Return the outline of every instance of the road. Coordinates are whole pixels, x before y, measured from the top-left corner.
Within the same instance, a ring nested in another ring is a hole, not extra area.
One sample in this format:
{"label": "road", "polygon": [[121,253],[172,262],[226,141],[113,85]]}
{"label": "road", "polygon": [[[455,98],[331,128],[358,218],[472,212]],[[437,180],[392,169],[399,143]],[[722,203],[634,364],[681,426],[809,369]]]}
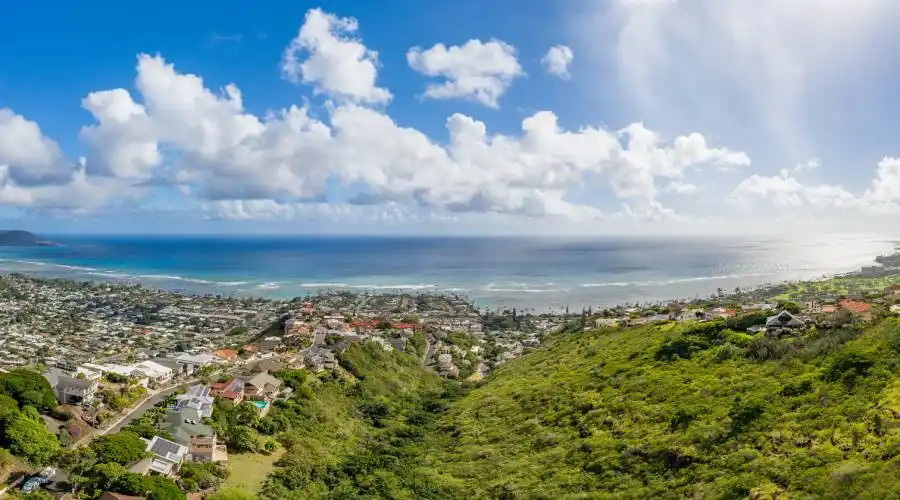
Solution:
{"label": "road", "polygon": [[433,358],[435,349],[435,344],[431,340],[430,335],[426,334],[425,336],[427,349],[426,348],[426,353],[423,359],[423,368],[426,367]]}
{"label": "road", "polygon": [[186,387],[196,381],[191,381],[163,390],[152,395],[141,404],[119,419],[114,425],[99,433],[99,435],[104,435],[119,432],[131,422],[139,418],[150,409],[167,396],[175,392],[179,389]]}

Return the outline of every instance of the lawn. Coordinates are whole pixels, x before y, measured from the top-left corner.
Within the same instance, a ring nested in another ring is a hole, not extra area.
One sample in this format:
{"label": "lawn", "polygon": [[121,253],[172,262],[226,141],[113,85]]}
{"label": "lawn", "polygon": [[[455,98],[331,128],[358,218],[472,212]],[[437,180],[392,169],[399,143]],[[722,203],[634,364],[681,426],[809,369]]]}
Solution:
{"label": "lawn", "polygon": [[228,466],[230,473],[222,488],[234,488],[257,493],[268,476],[274,468],[274,464],[283,454],[284,450],[280,449],[270,455],[243,453],[230,453],[228,459]]}

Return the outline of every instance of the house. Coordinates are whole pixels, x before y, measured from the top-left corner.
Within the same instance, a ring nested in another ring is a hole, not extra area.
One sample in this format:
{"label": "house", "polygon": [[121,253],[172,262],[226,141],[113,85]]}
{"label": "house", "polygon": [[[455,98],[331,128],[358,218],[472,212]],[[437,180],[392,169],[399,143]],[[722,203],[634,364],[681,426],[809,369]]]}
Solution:
{"label": "house", "polygon": [[282,381],[266,372],[260,372],[244,382],[244,394],[247,399],[258,401],[271,401],[277,398],[281,390],[283,383]]}
{"label": "house", "polygon": [[190,418],[184,413],[175,410],[171,410],[166,413],[166,418],[161,425],[161,429],[169,433],[172,437],[174,442],[188,447],[188,459],[194,461],[227,461],[227,452],[224,447],[218,445],[215,431],[209,426],[196,419]]}
{"label": "house", "polygon": [[131,374],[141,376],[146,376],[151,383],[160,384],[164,384],[172,380],[174,373],[172,369],[155,362],[147,360],[148,361],[143,361],[135,365]]}
{"label": "house", "polygon": [[337,365],[334,353],[321,347],[314,347],[304,354],[304,363],[307,368],[314,372],[320,372],[324,370],[333,370]]}
{"label": "house", "polygon": [[160,437],[156,435],[153,439],[148,441],[146,450],[150,455],[150,457],[140,461],[130,467],[128,471],[145,475],[148,474],[159,474],[165,476],[172,476],[179,470],[188,453],[187,447]]}
{"label": "house", "polygon": [[99,376],[90,378],[83,374],[78,375],[56,368],[51,368],[44,373],[44,377],[49,383],[59,403],[65,405],[88,405],[93,401],[99,389]]}
{"label": "house", "polygon": [[219,383],[212,384],[210,394],[230,401],[234,404],[238,404],[243,400],[244,394],[244,382],[241,380],[236,378],[232,378],[227,381]]}
{"label": "house", "polygon": [[231,349],[220,349],[215,352],[215,356],[221,360],[230,363],[234,362],[238,360],[238,354],[235,350]]}
{"label": "house", "polygon": [[782,311],[776,315],[768,317],[766,321],[766,331],[768,335],[778,336],[805,327],[805,322],[795,317],[794,315],[787,311]]}
{"label": "house", "polygon": [[176,402],[173,409],[186,415],[200,420],[211,417],[213,412],[214,397],[211,393],[211,387],[199,384],[188,387],[186,393],[176,396]]}
{"label": "house", "polygon": [[218,361],[217,357],[208,355],[192,355],[183,353],[173,358],[180,364],[184,366],[183,370],[186,375],[192,375],[199,368],[217,363]]}
{"label": "house", "polygon": [[872,305],[862,301],[849,299],[846,299],[839,302],[840,309],[847,311],[852,315],[854,322],[862,321],[868,323],[872,321]]}
{"label": "house", "polygon": [[900,284],[892,284],[884,288],[884,293],[885,297],[892,298],[900,298]]}

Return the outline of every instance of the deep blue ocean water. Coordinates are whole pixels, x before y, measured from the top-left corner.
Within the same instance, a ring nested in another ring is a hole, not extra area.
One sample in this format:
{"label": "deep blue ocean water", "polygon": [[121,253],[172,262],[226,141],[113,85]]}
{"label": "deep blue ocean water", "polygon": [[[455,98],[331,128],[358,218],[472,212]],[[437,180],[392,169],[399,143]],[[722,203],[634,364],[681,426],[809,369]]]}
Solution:
{"label": "deep blue ocean water", "polygon": [[833,235],[811,238],[617,238],[579,239],[539,238],[243,237],[59,236],[45,235],[59,243],[58,247],[0,247],[0,271],[66,278],[139,282],[148,286],[193,292],[289,298],[329,288],[381,291],[400,289],[462,292],[483,306],[513,306],[539,309],[607,305],[709,295],[719,288],[728,289],[816,277],[851,270],[871,263],[874,256],[893,252],[895,239],[871,235]]}

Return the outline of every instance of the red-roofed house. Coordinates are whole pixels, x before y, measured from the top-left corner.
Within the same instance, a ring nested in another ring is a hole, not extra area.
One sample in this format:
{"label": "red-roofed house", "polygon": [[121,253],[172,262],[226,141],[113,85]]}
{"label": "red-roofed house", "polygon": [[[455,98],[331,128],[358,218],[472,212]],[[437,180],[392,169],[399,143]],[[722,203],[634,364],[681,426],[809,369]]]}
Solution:
{"label": "red-roofed house", "polygon": [[394,329],[401,330],[413,330],[415,329],[417,325],[412,323],[396,323],[392,325],[393,330]]}
{"label": "red-roofed house", "polygon": [[862,301],[846,299],[839,302],[840,309],[846,310],[851,313],[856,321],[872,322],[872,305]]}
{"label": "red-roofed house", "polygon": [[225,382],[211,384],[210,394],[214,396],[229,400],[234,404],[238,404],[243,400],[244,392],[244,383],[241,379],[232,378]]}
{"label": "red-roofed house", "polygon": [[235,361],[238,357],[237,352],[232,349],[220,349],[215,352],[215,356],[225,361],[231,362]]}

